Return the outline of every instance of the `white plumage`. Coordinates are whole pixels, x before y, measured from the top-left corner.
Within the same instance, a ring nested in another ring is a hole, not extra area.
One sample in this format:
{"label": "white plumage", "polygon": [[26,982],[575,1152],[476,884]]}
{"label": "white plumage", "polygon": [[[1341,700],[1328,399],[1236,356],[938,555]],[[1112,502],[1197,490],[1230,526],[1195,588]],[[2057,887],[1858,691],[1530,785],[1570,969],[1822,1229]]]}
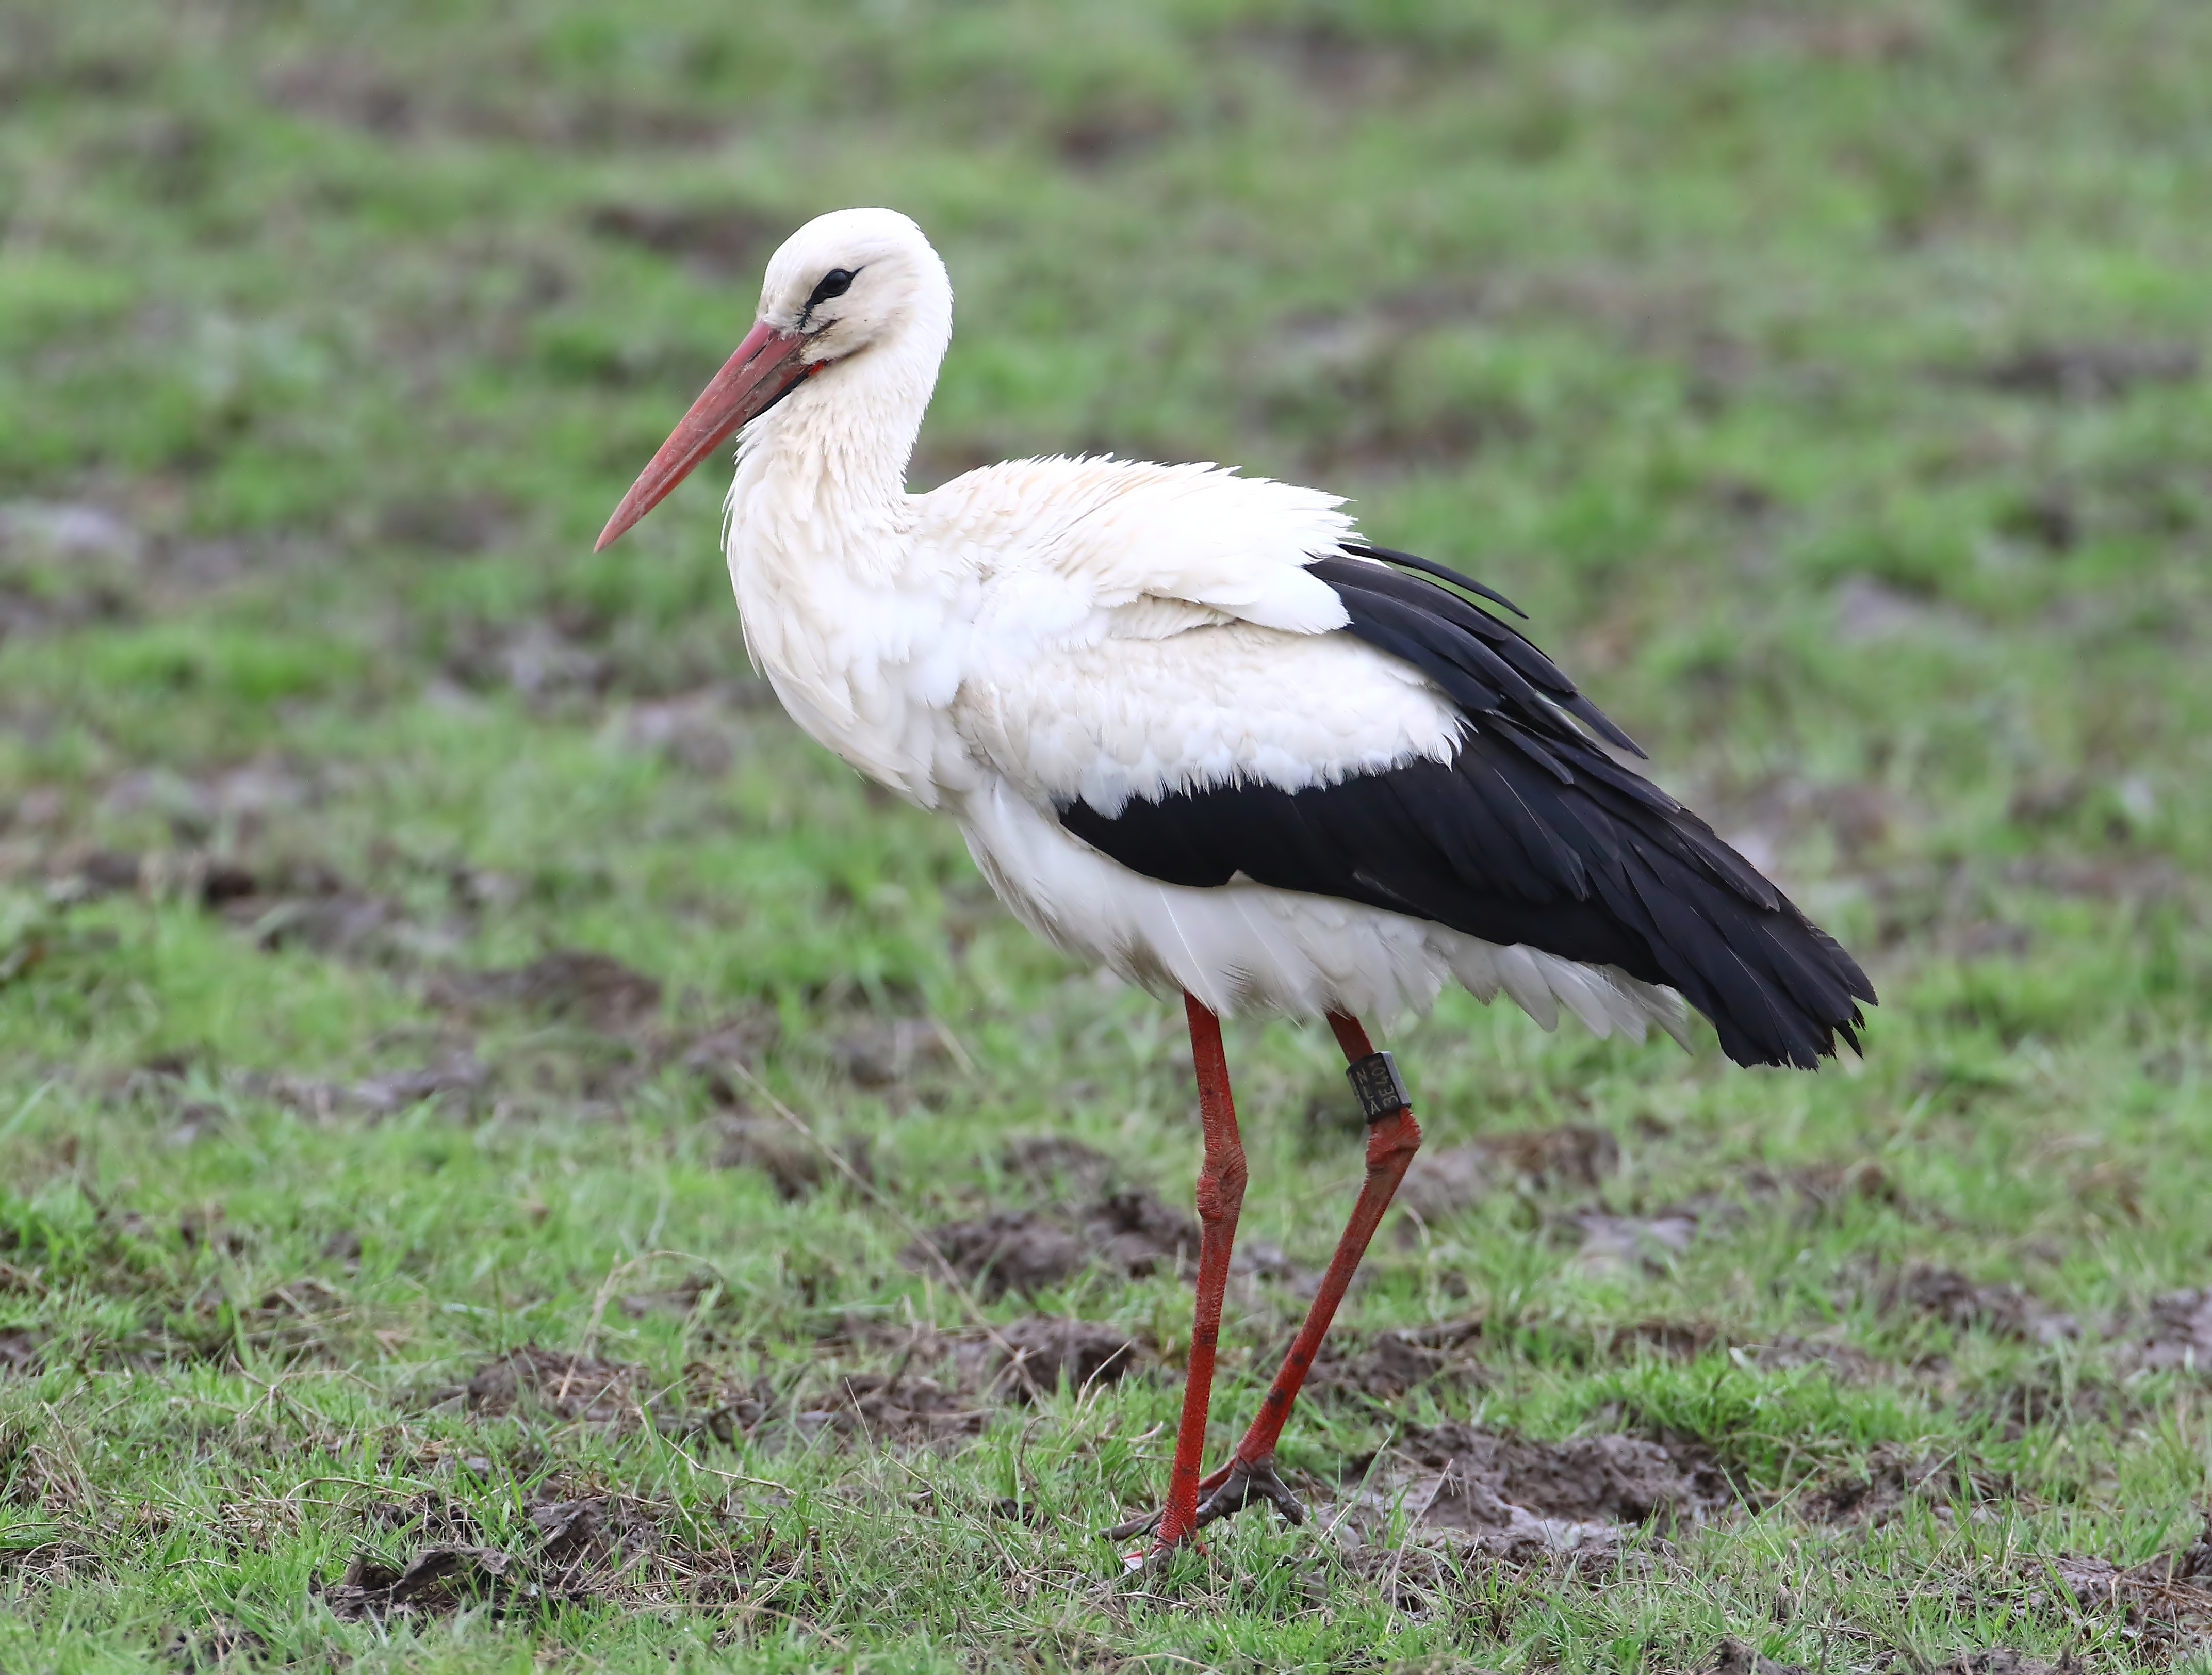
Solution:
{"label": "white plumage", "polygon": [[[1017,917],[1059,947],[1168,998],[1186,990],[1218,1012],[1390,1015],[1427,1008],[1451,979],[1487,1001],[1503,991],[1549,1029],[1563,1007],[1601,1036],[1618,1029],[1640,1039],[1650,1021],[1680,1037],[1685,1008],[1674,990],[1524,947],[1500,947],[1419,917],[1237,879],[1219,889],[1165,884],[1133,871],[1063,829],[1055,811],[1079,798],[1110,818],[1132,798],[1254,783],[1293,791],[1453,753],[1470,721],[1420,672],[1346,633],[1346,605],[1306,567],[1357,534],[1336,496],[1212,467],[1059,457],[1010,462],[969,472],[923,496],[906,493],[903,475],[951,333],[951,289],[941,261],[911,220],[885,210],[825,215],[793,234],[769,265],[755,333],[726,375],[789,349],[780,371],[712,421],[758,411],[744,429],[726,507],[726,551],[751,656],[800,727],[865,775],[915,803],[956,818],[979,868]],[[664,482],[641,479],[603,545],[704,456],[695,442]],[[842,291],[817,299],[825,273],[849,275]]]}

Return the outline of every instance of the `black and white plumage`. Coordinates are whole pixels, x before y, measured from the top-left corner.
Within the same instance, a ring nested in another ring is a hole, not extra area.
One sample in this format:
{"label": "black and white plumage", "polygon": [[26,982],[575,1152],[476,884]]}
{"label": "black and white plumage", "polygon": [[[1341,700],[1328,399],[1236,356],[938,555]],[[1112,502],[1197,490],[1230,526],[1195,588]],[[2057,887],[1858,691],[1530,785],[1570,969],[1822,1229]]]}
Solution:
{"label": "black and white plumage", "polygon": [[[1424,758],[1292,791],[1255,779],[1131,800],[1110,818],[1077,798],[1058,811],[1064,827],[1130,869],[1169,884],[1208,889],[1242,877],[1273,888],[1341,898],[1439,923],[1495,946],[1522,946],[1677,990],[1717,1026],[1724,1051],[1739,1063],[1814,1067],[1841,1036],[1854,1045],[1873,987],[1852,959],[1692,813],[1601,751],[1569,716],[1614,746],[1643,753],[1530,642],[1441,582],[1509,604],[1476,582],[1413,555],[1352,543],[1345,550],[1370,563],[1322,558],[1307,568],[1336,590],[1350,617],[1345,631],[1418,667],[1465,710],[1473,723],[1449,762]],[[1377,558],[1427,571],[1436,581],[1376,565]]]}
{"label": "black and white plumage", "polygon": [[1726,1051],[1743,1063],[1809,1065],[1852,1036],[1873,991],[1857,965],[1703,823],[1607,752],[1635,748],[1542,653],[1479,601],[1498,596],[1437,565],[1367,543],[1330,495],[1212,468],[1094,459],[1024,460],[972,472],[922,496],[906,492],[903,473],[951,333],[951,292],[942,264],[911,221],[887,210],[846,210],[810,222],[770,262],[755,328],[640,479],[601,539],[611,541],[742,425],[726,545],[752,658],[799,725],[873,781],[958,821],[979,868],[1023,923],[1072,954],[1169,997],[1184,993],[1211,1011],[1382,1018],[1427,1005],[1449,980],[1487,1000],[1504,991],[1549,1028],[1564,1007],[1600,1032],[1685,1032],[1684,1000],[1714,1020]]}

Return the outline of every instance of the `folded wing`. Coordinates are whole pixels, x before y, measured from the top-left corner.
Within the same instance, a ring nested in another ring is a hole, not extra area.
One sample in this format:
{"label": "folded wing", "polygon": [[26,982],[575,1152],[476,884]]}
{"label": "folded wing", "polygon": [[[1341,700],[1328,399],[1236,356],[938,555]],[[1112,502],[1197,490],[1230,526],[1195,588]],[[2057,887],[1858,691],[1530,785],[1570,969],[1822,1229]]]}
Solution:
{"label": "folded wing", "polygon": [[[1110,573],[1082,563],[1079,518],[1061,567],[1013,578],[994,633],[982,635],[955,715],[968,745],[1075,836],[1137,873],[1170,884],[1216,888],[1237,878],[1421,917],[1503,947],[1524,946],[1674,988],[1715,1023],[1723,1049],[1739,1063],[1811,1066],[1855,1038],[1874,989],[1850,956],[1697,817],[1602,748],[1637,749],[1541,651],[1480,602],[1498,597],[1439,565],[1352,539],[1335,515],[1255,500],[1237,563],[1216,543],[1183,543],[1209,562],[1117,559]],[[1151,506],[1121,504],[1109,550],[1127,556],[1137,521],[1201,502],[1218,529],[1236,490],[1276,489],[1213,474]],[[1265,528],[1270,509],[1291,527]]]}

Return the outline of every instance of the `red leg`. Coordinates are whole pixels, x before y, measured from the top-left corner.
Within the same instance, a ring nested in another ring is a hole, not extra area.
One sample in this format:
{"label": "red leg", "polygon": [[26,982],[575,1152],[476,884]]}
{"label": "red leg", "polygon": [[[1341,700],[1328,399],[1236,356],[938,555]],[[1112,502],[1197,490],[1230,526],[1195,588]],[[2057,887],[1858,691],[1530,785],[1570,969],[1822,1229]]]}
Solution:
{"label": "red leg", "polygon": [[1196,1505],[1224,1295],[1235,1230],[1247,1178],[1218,1017],[1194,998],[1185,996],[1198,1087],[1205,1155],[1194,1196],[1201,1229],[1196,1300],[1182,1409],[1165,1506],[1158,1520],[1156,1550],[1189,1540],[1196,1527]]}
{"label": "red leg", "polygon": [[[1196,1514],[1200,1525],[1240,1510],[1255,1496],[1269,1500],[1293,1522],[1303,1520],[1303,1508],[1273,1471],[1273,1457],[1281,1430],[1346,1290],[1420,1143],[1420,1131],[1408,1104],[1387,1110],[1391,1093],[1370,1093],[1358,1070],[1376,1056],[1362,1026],[1350,1015],[1331,1013],[1328,1019],[1370,1113],[1365,1178],[1357,1203],[1307,1315],[1256,1416],[1227,1465],[1208,1476],[1200,1487],[1210,1492]],[[1401,1097],[1393,1071],[1383,1075],[1380,1086]]]}

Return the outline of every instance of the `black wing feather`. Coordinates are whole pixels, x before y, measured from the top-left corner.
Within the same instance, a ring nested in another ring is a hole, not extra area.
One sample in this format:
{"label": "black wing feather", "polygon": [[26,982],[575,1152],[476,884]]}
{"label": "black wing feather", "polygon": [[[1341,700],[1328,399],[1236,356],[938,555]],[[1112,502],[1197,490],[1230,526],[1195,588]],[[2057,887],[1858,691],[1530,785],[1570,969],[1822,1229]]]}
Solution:
{"label": "black wing feather", "polygon": [[1465,575],[1439,563],[1404,551],[1366,542],[1350,541],[1341,544],[1344,551],[1414,569],[1500,605],[1525,620],[1528,614],[1510,600]]}
{"label": "black wing feather", "polygon": [[1248,781],[1133,800],[1111,817],[1078,800],[1060,811],[1064,827],[1128,868],[1167,883],[1217,888],[1240,874],[1261,884],[1413,914],[1499,945],[1524,945],[1674,988],[1715,1023],[1723,1050],[1739,1063],[1813,1067],[1842,1039],[1855,1049],[1874,988],[1851,957],[1690,810],[1605,753],[1574,722],[1621,748],[1637,749],[1538,648],[1457,593],[1388,565],[1404,566],[1517,612],[1509,600],[1445,566],[1363,542],[1309,566],[1346,604],[1349,633],[1422,671],[1466,713],[1469,725],[1451,762],[1424,760],[1297,791]]}
{"label": "black wing feather", "polygon": [[[1550,658],[1516,630],[1435,584],[1400,574],[1381,563],[1348,563],[1340,559],[1321,559],[1308,567],[1342,594],[1346,588],[1396,598],[1425,614],[1442,617],[1451,626],[1465,630],[1485,649],[1521,673],[1526,680],[1616,746],[1643,758],[1644,751],[1579,691]],[[1344,551],[1410,564],[1462,586],[1525,616],[1512,602],[1447,568],[1391,550],[1349,543]]]}

